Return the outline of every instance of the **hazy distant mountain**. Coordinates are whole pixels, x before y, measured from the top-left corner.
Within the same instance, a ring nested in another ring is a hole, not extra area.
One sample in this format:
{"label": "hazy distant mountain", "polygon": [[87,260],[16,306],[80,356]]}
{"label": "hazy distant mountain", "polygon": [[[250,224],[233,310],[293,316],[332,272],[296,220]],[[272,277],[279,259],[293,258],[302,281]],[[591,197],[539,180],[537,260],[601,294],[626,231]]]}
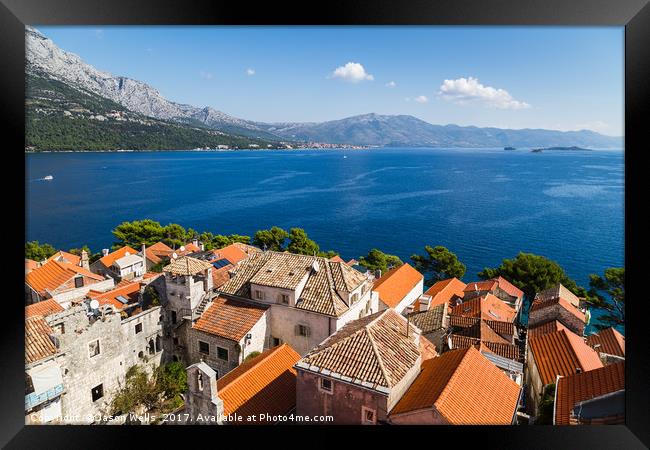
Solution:
{"label": "hazy distant mountain", "polygon": [[492,128],[465,127],[454,125],[434,125],[411,116],[405,115],[392,116],[388,115],[366,114],[348,118],[320,123],[304,123],[258,124],[270,132],[288,139],[361,145],[374,145],[387,146],[392,145],[442,147],[501,147],[505,146],[522,147],[578,146],[593,148],[622,148],[622,138],[606,136],[587,130],[566,132],[538,129],[524,129],[516,130]]}
{"label": "hazy distant mountain", "polygon": [[534,147],[577,146],[591,148],[622,148],[622,138],[605,136],[591,131],[562,132],[550,130],[532,129],[514,130],[491,128],[463,127],[455,125],[434,125],[408,115],[386,115],[368,114],[319,123],[263,123],[236,118],[210,107],[196,107],[167,100],[155,89],[143,82],[101,71],[82,61],[80,57],[60,49],[49,39],[33,28],[26,27],[26,68],[28,76],[59,81],[75,89],[92,93],[121,105],[129,111],[153,118],[196,126],[206,126],[225,133],[245,136],[272,141],[293,141],[380,146],[477,147]]}

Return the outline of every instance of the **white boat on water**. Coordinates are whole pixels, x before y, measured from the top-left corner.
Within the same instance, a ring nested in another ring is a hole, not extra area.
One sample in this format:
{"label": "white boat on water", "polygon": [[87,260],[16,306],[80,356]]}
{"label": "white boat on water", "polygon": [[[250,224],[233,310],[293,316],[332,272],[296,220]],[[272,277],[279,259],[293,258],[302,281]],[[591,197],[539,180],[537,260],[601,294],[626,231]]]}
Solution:
{"label": "white boat on water", "polygon": [[50,181],[48,180],[53,180],[53,176],[52,175],[48,175],[44,177],[43,176],[43,180]]}

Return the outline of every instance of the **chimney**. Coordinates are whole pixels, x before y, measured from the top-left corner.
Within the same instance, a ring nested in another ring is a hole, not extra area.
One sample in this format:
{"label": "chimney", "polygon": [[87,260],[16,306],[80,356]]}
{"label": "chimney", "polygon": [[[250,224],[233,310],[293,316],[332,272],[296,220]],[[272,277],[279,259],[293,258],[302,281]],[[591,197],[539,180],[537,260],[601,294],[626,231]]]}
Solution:
{"label": "chimney", "polygon": [[377,269],[376,271],[375,269],[375,278],[379,279],[380,278],[382,273],[381,269]]}
{"label": "chimney", "polygon": [[102,249],[102,252],[103,256],[107,256],[109,253],[109,249]]}
{"label": "chimney", "polygon": [[146,261],[146,247],[145,243],[142,243],[142,249],[141,251],[143,259]]}
{"label": "chimney", "polygon": [[198,246],[198,241],[197,239],[193,239],[192,241],[193,245],[198,247],[199,245]]}
{"label": "chimney", "polygon": [[87,270],[89,270],[89,259],[87,251],[83,250],[82,249],[81,256],[81,267],[82,267]]}
{"label": "chimney", "polygon": [[200,246],[201,251],[205,251],[205,247],[203,242],[201,242],[199,246]]}

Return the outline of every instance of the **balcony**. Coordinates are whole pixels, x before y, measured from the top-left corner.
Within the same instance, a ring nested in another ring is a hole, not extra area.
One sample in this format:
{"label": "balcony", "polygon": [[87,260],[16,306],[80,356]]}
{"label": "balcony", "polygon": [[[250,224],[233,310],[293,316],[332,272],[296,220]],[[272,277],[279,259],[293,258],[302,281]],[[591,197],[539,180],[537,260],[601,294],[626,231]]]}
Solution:
{"label": "balcony", "polygon": [[39,405],[55,398],[61,395],[64,391],[63,384],[59,384],[45,391],[38,394],[34,393],[31,393],[25,396],[25,410],[27,411]]}

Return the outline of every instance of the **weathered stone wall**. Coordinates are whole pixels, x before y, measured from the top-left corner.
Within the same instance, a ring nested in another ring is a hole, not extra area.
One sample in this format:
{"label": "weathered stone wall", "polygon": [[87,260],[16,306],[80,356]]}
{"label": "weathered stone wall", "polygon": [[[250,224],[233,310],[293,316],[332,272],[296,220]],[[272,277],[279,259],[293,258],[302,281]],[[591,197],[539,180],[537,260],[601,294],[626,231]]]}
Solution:
{"label": "weathered stone wall", "polygon": [[528,327],[533,327],[540,324],[555,320],[557,320],[572,331],[582,337],[584,331],[585,323],[577,317],[558,304],[554,304],[554,305],[534,310],[529,312]]}
{"label": "weathered stone wall", "polygon": [[296,387],[296,414],[300,416],[312,416],[329,415],[333,416],[334,421],[325,423],[332,424],[362,424],[362,406],[375,411],[376,421],[385,421],[387,416],[387,408],[388,396],[383,394],[338,380],[332,378],[332,393],[323,392],[320,388],[320,375],[298,369]]}
{"label": "weathered stone wall", "polygon": [[[210,376],[195,366],[188,368],[187,373],[188,390],[186,393],[186,404],[184,412],[190,415],[190,419],[187,423],[198,424],[213,424],[213,422],[198,420],[199,416],[213,416],[217,418],[223,414],[223,401],[217,397],[217,390],[216,377]],[[200,373],[202,377],[202,386],[199,386],[198,377]]]}
{"label": "weathered stone wall", "polygon": [[442,417],[434,407],[431,408],[408,412],[397,415],[390,415],[390,423],[398,425],[445,425],[449,423]]}

